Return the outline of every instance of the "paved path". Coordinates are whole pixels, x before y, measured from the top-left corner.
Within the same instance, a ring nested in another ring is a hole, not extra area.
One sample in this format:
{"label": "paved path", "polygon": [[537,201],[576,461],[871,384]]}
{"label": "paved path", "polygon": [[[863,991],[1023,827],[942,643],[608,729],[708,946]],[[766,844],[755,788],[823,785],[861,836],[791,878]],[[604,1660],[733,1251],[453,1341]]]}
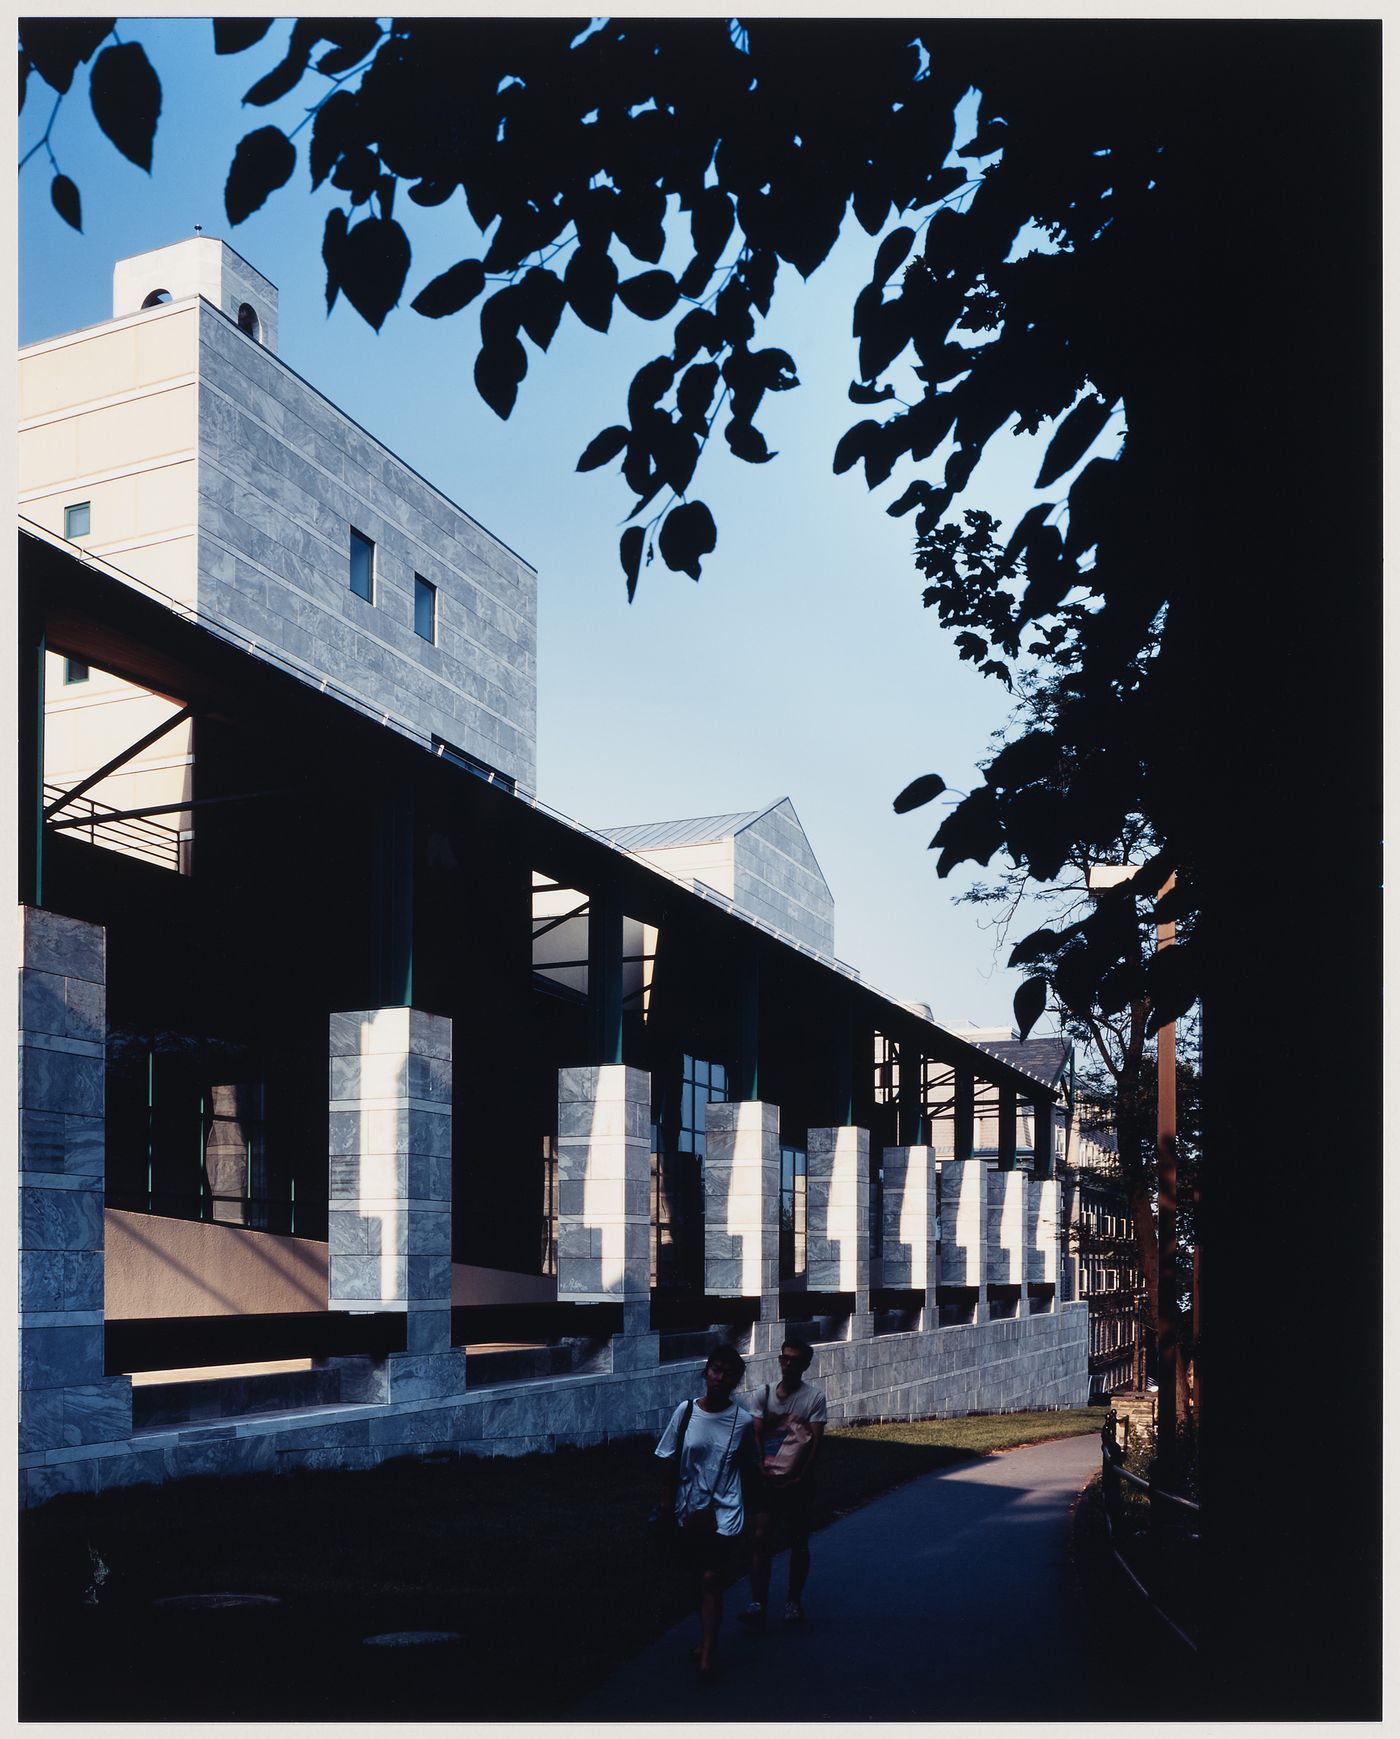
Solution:
{"label": "paved path", "polygon": [[[716,1688],[697,1689],[689,1653],[699,1634],[694,1618],[678,1625],[570,1712],[576,1720],[1047,1720],[1102,1716],[1102,1702],[1076,1628],[1068,1554],[1070,1505],[1099,1465],[1099,1438],[1096,1433],[985,1457],[925,1475],[814,1535],[806,1624],[753,1636],[734,1620],[748,1584],[729,1589],[721,1638],[722,1678]],[[780,1616],[787,1569],[785,1554],[775,1563],[772,1605]]]}

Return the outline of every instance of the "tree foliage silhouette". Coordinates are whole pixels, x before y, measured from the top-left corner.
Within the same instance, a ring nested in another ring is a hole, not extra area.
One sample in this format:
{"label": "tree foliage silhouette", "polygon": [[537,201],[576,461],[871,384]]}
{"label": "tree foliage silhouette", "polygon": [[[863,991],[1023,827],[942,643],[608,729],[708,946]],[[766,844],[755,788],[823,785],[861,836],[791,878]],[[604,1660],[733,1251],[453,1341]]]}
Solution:
{"label": "tree foliage silhouette", "polygon": [[[918,470],[887,511],[912,518],[926,596],[970,662],[1007,686],[1028,662],[1056,672],[1055,703],[1022,739],[1008,744],[937,830],[938,873],[1001,853],[1038,880],[1052,881],[1077,852],[1109,849],[1133,816],[1149,817],[1156,855],[1142,870],[1142,890],[1176,869],[1178,914],[1194,914],[1200,822],[1189,789],[1192,659],[1203,594],[1225,582],[1193,535],[1191,462],[1209,386],[1200,359],[1206,281],[1251,282],[1253,237],[1232,241],[1234,194],[1208,124],[1198,31],[1029,23],[781,20],[486,19],[294,21],[281,58],[258,75],[243,100],[263,108],[310,84],[308,177],[344,193],[322,237],[328,305],[342,293],[376,330],[408,293],[421,316],[447,320],[479,302],[475,385],[497,415],[509,417],[536,352],[546,352],[565,314],[607,332],[617,306],[665,328],[658,352],[629,382],[622,419],[587,444],[579,469],[618,465],[635,502],[618,548],[629,599],[653,559],[697,579],[723,531],[693,487],[716,426],[732,454],[751,464],[774,457],[757,422],[768,394],[798,385],[793,357],[761,336],[782,264],[807,277],[824,261],[849,215],[879,243],[852,314],[859,369],[849,397],[868,411],[837,444],[835,471],[861,467],[870,488]],[[1017,1005],[1029,1026],[1051,983],[1112,1006],[1135,959],[1129,924],[1096,913],[1048,953],[1029,937],[1013,958],[1034,968]],[[994,435],[1054,428],[1036,484],[1062,493],[1032,504],[1002,543],[984,514],[955,512]],[[460,222],[459,190],[482,245],[416,289],[400,195]],[[63,92],[112,21],[23,21],[21,68]],[[243,139],[229,172],[225,202],[236,224],[290,177],[294,140],[266,124]],[[112,137],[140,162],[159,112],[128,48],[103,48],[92,71],[124,65],[144,96]],[[1155,1022],[1179,1016],[1196,995],[1195,949],[1188,943],[1147,984]],[[271,50],[266,19],[216,22],[219,54]],[[970,87],[982,91],[977,136],[953,155],[955,107]],[[928,774],[901,793],[899,810],[927,802],[942,779]],[[663,267],[670,223],[688,235],[685,263]],[[1123,428],[1118,456],[1084,459],[1098,437]],[[78,192],[62,177],[53,202],[74,222]]]}

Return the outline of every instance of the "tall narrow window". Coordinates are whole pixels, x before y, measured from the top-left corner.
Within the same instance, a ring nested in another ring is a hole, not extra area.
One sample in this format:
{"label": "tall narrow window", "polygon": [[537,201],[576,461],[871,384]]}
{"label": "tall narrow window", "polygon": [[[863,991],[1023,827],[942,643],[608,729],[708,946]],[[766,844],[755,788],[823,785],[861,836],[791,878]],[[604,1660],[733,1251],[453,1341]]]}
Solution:
{"label": "tall narrow window", "polygon": [[350,537],[350,588],[353,593],[371,604],[374,600],[374,542],[352,527]]}
{"label": "tall narrow window", "polygon": [[69,657],[65,658],[64,679],[65,684],[75,684],[84,683],[89,680],[90,671],[88,663],[81,659]]}
{"label": "tall narrow window", "polygon": [[430,643],[435,643],[437,620],[437,587],[419,575],[415,575],[414,626],[416,634]]}
{"label": "tall narrow window", "polygon": [[82,502],[65,507],[65,538],[71,540],[89,535],[91,526],[90,502]]}

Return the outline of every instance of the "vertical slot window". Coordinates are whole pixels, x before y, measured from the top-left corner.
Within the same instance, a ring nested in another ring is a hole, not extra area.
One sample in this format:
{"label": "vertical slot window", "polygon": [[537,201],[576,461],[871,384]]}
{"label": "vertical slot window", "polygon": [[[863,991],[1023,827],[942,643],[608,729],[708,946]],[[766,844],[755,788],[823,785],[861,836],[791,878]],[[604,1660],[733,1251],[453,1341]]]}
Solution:
{"label": "vertical slot window", "polygon": [[414,576],[414,627],[416,635],[430,643],[436,644],[437,616],[437,587],[419,575]]}
{"label": "vertical slot window", "polygon": [[352,527],[350,537],[350,569],[349,582],[352,593],[369,603],[374,603],[374,581],[375,547],[374,542]]}
{"label": "vertical slot window", "polygon": [[87,662],[79,658],[67,657],[64,664],[64,682],[68,685],[85,683],[89,680],[90,670]]}
{"label": "vertical slot window", "polygon": [[64,512],[64,534],[66,539],[70,541],[90,535],[91,527],[90,502],[82,502],[66,506]]}

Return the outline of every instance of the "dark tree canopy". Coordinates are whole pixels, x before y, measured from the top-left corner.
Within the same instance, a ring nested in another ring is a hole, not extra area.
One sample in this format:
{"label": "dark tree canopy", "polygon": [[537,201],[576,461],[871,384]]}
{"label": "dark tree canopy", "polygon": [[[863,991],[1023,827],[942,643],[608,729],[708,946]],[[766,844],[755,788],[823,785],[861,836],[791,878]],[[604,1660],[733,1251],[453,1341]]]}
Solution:
{"label": "dark tree canopy", "polygon": [[[771,459],[759,422],[766,395],[798,385],[792,358],[763,332],[781,264],[811,275],[850,217],[879,242],[852,314],[860,367],[849,397],[865,411],[837,445],[835,471],[860,466],[872,488],[905,463],[924,470],[888,509],[911,518],[927,603],[954,630],[961,655],[1007,686],[1028,662],[1055,675],[1034,729],[1006,745],[935,833],[939,873],[998,854],[1049,882],[1077,855],[1112,855],[1129,827],[1151,848],[1139,878],[1067,933],[1027,937],[1012,957],[1033,970],[1016,1003],[1019,1024],[1033,1024],[1051,988],[1069,1009],[1112,1009],[1145,992],[1157,1024],[1187,1009],[1199,988],[1190,940],[1164,964],[1140,945],[1157,887],[1175,870],[1171,915],[1195,915],[1201,822],[1191,787],[1193,648],[1208,597],[1241,578],[1221,569],[1196,520],[1197,462],[1205,420],[1243,407],[1206,360],[1210,327],[1252,318],[1238,298],[1261,280],[1257,233],[1244,218],[1228,142],[1278,108],[1270,68],[1250,60],[1248,38],[1196,28],[948,21],[475,19],[296,21],[282,59],[260,69],[244,100],[255,108],[307,89],[313,110],[302,150],[275,125],[255,127],[236,150],[225,194],[235,224],[290,180],[296,168],[344,193],[322,237],[328,304],[343,294],[376,329],[404,299],[430,319],[478,308],[477,390],[502,418],[566,315],[605,332],[618,305],[658,326],[658,353],[629,382],[622,417],[588,443],[579,469],[617,464],[636,501],[619,547],[629,598],[653,557],[697,579],[723,532],[694,488],[699,460],[716,429],[741,461]],[[1007,531],[959,502],[993,436],[1054,426],[1037,486],[1070,479],[1056,503],[1034,505]],[[148,164],[160,93],[138,47],[103,47],[93,65],[92,98],[102,125],[125,153]],[[20,65],[62,92],[104,40],[111,20],[24,22]],[[473,224],[463,259],[428,283],[415,285],[404,201],[460,223],[459,191]],[[270,21],[216,21],[217,52],[268,55]],[[977,136],[952,159],[955,106],[971,87],[982,92]],[[1112,418],[1127,425],[1120,454],[1078,466]],[[669,222],[689,234],[689,259],[676,273],[661,267]],[[914,809],[945,787],[935,774],[909,785],[896,808]],[[53,202],[70,223],[79,217],[78,190],[59,176]]]}

